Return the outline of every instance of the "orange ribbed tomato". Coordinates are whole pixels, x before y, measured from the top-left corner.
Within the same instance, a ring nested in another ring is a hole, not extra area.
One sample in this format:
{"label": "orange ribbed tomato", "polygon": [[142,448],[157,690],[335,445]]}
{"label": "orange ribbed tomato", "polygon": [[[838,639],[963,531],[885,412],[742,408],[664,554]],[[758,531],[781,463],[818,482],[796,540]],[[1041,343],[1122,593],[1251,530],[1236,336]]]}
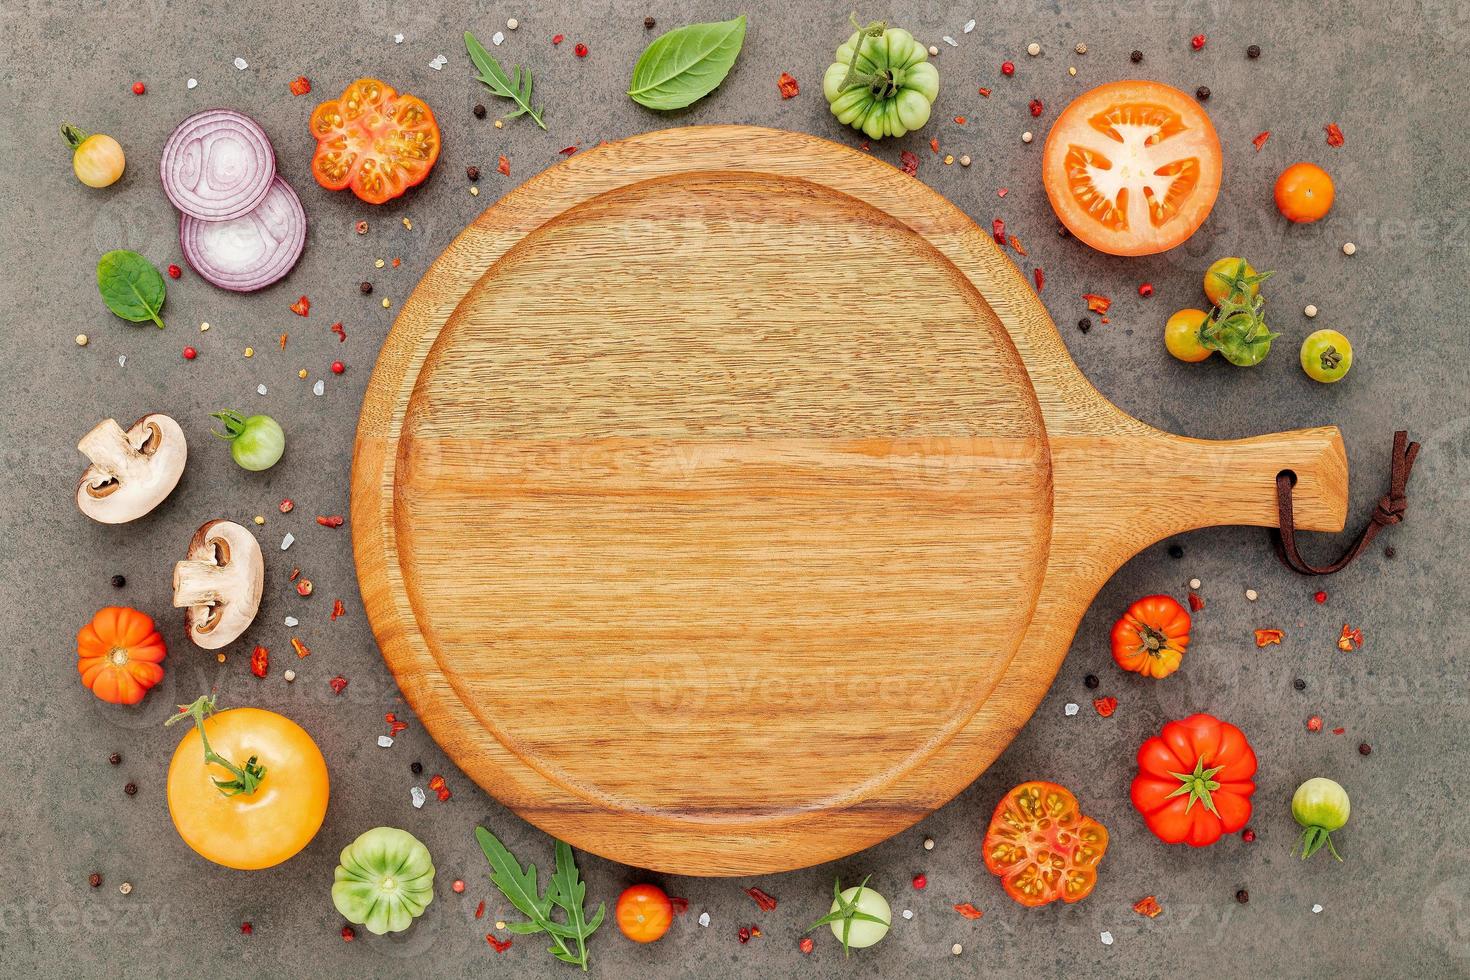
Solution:
{"label": "orange ribbed tomato", "polygon": [[1167,677],[1178,669],[1189,642],[1191,618],[1187,610],[1169,595],[1151,595],[1136,601],[1114,625],[1111,635],[1112,652],[1115,662],[1124,669],[1157,678]]}
{"label": "orange ribbed tomato", "polygon": [[104,702],[130,705],[140,703],[146,692],[164,677],[161,663],[166,655],[166,643],[155,628],[152,617],[130,607],[107,607],[98,611],[90,622],[80,629],[77,636],[78,668],[83,684]]}

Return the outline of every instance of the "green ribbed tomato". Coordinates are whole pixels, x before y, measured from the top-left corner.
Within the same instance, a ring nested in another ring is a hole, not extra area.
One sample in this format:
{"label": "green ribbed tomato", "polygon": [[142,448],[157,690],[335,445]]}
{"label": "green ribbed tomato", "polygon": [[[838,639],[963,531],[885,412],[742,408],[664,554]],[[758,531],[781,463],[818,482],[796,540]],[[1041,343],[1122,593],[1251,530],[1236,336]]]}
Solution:
{"label": "green ribbed tomato", "polygon": [[924,125],[930,117],[931,106],[939,91],[939,74],[929,61],[927,49],[904,29],[887,27],[882,21],[859,27],[854,19],[855,31],[837,50],[823,80],[823,89],[831,110],[838,120],[877,140],[887,136],[901,136]]}
{"label": "green ribbed tomato", "polygon": [[332,890],[333,904],[341,915],[351,923],[365,926],[374,935],[406,930],[433,900],[434,868],[429,851],[417,838],[405,831],[387,826],[372,829],[362,834],[341,852]]}

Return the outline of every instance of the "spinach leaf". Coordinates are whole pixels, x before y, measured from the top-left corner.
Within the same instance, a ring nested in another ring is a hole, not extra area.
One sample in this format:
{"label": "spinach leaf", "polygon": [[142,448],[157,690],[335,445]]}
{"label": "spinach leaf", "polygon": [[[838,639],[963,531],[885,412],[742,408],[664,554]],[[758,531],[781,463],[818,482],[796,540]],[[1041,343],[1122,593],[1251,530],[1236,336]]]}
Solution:
{"label": "spinach leaf", "polygon": [[104,254],[97,264],[97,280],[99,292],[108,308],[118,317],[133,322],[153,321],[160,329],[165,326],[159,314],[165,301],[165,284],[162,276],[148,260],[138,253],[127,250],[113,250]]}
{"label": "spinach leaf", "polygon": [[628,94],[636,102],[651,109],[666,110],[685,107],[713,91],[724,79],[732,67],[741,49],[746,31],[746,17],[742,15],[729,21],[691,25],[675,29],[658,38],[647,47],[635,65]]}

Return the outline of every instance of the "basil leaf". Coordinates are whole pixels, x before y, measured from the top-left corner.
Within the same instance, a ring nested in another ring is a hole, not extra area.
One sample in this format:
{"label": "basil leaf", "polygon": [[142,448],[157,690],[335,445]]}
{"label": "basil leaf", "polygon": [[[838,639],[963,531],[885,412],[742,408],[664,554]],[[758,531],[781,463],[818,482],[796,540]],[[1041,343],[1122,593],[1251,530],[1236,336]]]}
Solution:
{"label": "basil leaf", "polygon": [[647,47],[635,65],[628,94],[636,102],[651,109],[667,110],[685,107],[713,91],[724,79],[732,67],[741,49],[746,31],[746,17],[742,15],[729,21],[691,25],[675,29],[658,38]]}
{"label": "basil leaf", "polygon": [[153,321],[160,329],[165,326],[159,314],[165,301],[165,284],[162,276],[148,260],[138,253],[127,250],[113,250],[104,254],[97,264],[97,282],[99,291],[106,305],[118,317],[133,322]]}

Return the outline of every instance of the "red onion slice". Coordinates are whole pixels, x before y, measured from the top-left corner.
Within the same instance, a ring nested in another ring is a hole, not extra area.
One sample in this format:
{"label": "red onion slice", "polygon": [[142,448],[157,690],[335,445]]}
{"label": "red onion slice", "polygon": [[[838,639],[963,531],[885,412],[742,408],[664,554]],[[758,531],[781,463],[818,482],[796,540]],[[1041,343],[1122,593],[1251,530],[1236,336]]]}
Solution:
{"label": "red onion slice", "polygon": [[249,117],[233,110],[213,109],[190,116],[179,125],[163,147],[160,168],[164,190],[174,206],[184,214],[202,220],[228,220],[246,214],[260,204],[269,191],[276,169],[274,152],[265,131]]}
{"label": "red onion slice", "polygon": [[188,215],[180,216],[180,241],[183,254],[190,267],[204,279],[224,289],[241,292],[258,290],[283,278],[295,264],[304,247],[307,229],[306,217],[299,197],[283,179],[277,177],[272,180],[266,196],[253,211],[228,221],[203,221]]}

